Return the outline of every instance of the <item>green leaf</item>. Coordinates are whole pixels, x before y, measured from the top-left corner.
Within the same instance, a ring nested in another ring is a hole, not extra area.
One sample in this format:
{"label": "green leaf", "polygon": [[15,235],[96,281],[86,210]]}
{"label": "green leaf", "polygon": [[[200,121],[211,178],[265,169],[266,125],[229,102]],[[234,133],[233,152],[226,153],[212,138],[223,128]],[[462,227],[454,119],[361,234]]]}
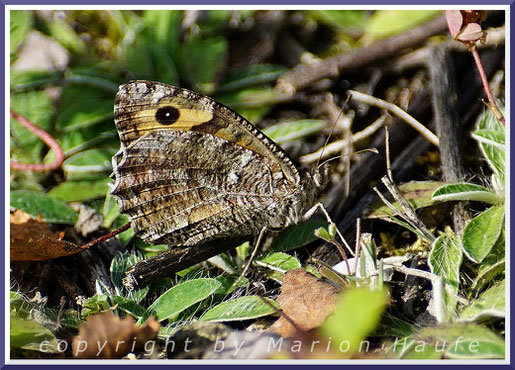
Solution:
{"label": "green leaf", "polygon": [[247,240],[246,242],[244,242],[235,248],[236,252],[236,256],[242,261],[245,261],[248,256],[249,256],[250,250],[250,244]]}
{"label": "green leaf", "polygon": [[16,348],[26,349],[51,353],[58,353],[57,346],[57,339],[50,330],[31,320],[10,316],[10,343],[11,349]]}
{"label": "green leaf", "polygon": [[327,229],[323,227],[319,227],[321,228],[317,228],[314,232],[315,236],[324,240],[325,241],[330,242],[334,240],[334,237],[332,237]]}
{"label": "green leaf", "polygon": [[[349,285],[348,280],[352,281],[354,277],[357,281],[361,281],[360,279],[354,276],[345,275],[340,273],[332,268],[328,265],[326,265],[322,262],[315,275],[320,278],[324,278],[329,280],[337,284],[343,288]],[[307,269],[306,269],[307,272],[312,272]],[[345,268],[347,271],[346,267]]]}
{"label": "green leaf", "polygon": [[155,315],[158,321],[162,321],[166,319],[172,318],[189,307],[211,296],[221,285],[221,283],[214,279],[203,278],[199,279],[189,280],[178,284],[165,292],[148,308],[146,316]]}
{"label": "green leaf", "polygon": [[[36,126],[48,132],[52,125],[53,110],[53,105],[48,95],[43,91],[30,91],[21,93],[11,94],[11,106],[14,111],[20,115],[26,118]],[[10,122],[11,146],[11,153],[16,153],[15,150],[20,149],[26,153],[30,153],[32,161],[40,161],[42,150],[45,145],[35,134],[27,129],[11,117]]]}
{"label": "green leaf", "polygon": [[493,247],[477,268],[477,274],[470,287],[472,291],[476,292],[482,290],[484,286],[489,284],[497,277],[501,275],[504,277],[506,269],[505,264],[505,235],[504,228],[502,228],[500,236]]}
{"label": "green leaf", "polygon": [[459,320],[462,321],[476,321],[486,317],[493,317],[504,318],[506,314],[505,305],[505,280],[497,282],[497,283],[489,289],[484,292],[466,308],[461,313]]}
{"label": "green leaf", "polygon": [[109,229],[115,220],[120,214],[120,209],[115,200],[114,197],[109,194],[107,194],[105,198],[104,204],[102,210],[103,222],[102,226]]}
{"label": "green leaf", "polygon": [[363,37],[368,40],[373,39],[384,38],[410,29],[426,21],[442,11],[435,10],[376,10],[370,17],[367,25],[365,34]]}
{"label": "green leaf", "polygon": [[[482,113],[478,118],[476,122],[477,130],[487,130],[495,132],[500,132],[505,133],[505,127],[497,118],[490,109],[485,109]],[[500,109],[502,113],[504,113],[504,109],[498,100],[497,104]]]}
{"label": "green leaf", "polygon": [[[133,239],[134,235],[134,231],[132,227],[129,228],[129,229],[121,233],[116,236],[117,238],[120,242],[122,246],[125,246]],[[113,229],[117,229],[129,223],[129,220],[127,216],[122,214],[119,214],[116,218],[113,224]]]}
{"label": "green leaf", "polygon": [[111,306],[109,301],[109,297],[105,294],[96,294],[87,299],[84,303],[82,308],[81,315],[84,317],[89,315],[96,314],[108,310]]}
{"label": "green leaf", "polygon": [[[133,243],[133,244],[139,251],[143,253],[146,258],[154,256],[169,249],[167,245],[163,244],[153,244],[147,243],[142,240],[138,238],[134,238]],[[119,216],[123,216],[125,215],[121,215]]]}
{"label": "green leaf", "polygon": [[129,47],[124,50],[121,59],[125,68],[131,72],[137,79],[142,79],[146,76],[152,75],[152,58],[151,51],[148,44],[146,43],[144,39],[136,38]]}
{"label": "green leaf", "polygon": [[396,224],[410,231],[419,237],[420,239],[429,243],[431,243],[435,240],[423,233],[416,228],[411,226],[409,223],[400,218],[396,217],[392,215],[393,216],[386,216],[385,220]]}
{"label": "green leaf", "polygon": [[111,296],[113,300],[117,305],[117,307],[137,319],[141,318],[146,312],[145,308],[137,304],[134,300],[116,295]]}
{"label": "green leaf", "polygon": [[456,294],[459,287],[459,272],[462,261],[462,251],[459,242],[455,236],[445,235],[440,235],[435,241],[432,246],[428,261],[431,272],[438,276],[442,277],[443,281],[451,286]]}
{"label": "green leaf", "polygon": [[147,28],[144,33],[145,39],[152,40],[164,47],[177,65],[179,60],[180,41],[179,41],[181,29],[181,20],[183,12],[176,10],[145,10],[142,14],[142,18],[147,26]]}
{"label": "green leaf", "polygon": [[472,260],[478,263],[482,261],[488,254],[500,236],[502,228],[504,224],[504,217],[505,209],[501,206],[494,206],[483,212],[474,218],[468,223],[463,232],[462,243],[465,251]]}
{"label": "green leaf", "polygon": [[188,41],[182,48],[184,64],[188,72],[188,75],[194,83],[199,83],[203,90],[209,92],[214,86],[216,76],[222,69],[225,65],[228,49],[227,41],[222,37],[217,37],[201,38],[195,37]]}
{"label": "green leaf", "polygon": [[[464,328],[460,328],[458,327],[452,328],[451,332],[446,334],[456,338],[451,344],[446,354],[449,358],[462,359],[486,359],[505,358],[505,342],[503,338],[484,326],[468,325]],[[463,339],[458,342],[461,336]]]}
{"label": "green leaf", "polygon": [[482,130],[477,130],[472,133],[472,137],[482,144],[486,144],[488,145],[495,146],[503,150],[505,149],[505,131],[499,132],[491,130],[484,129]]}
{"label": "green leaf", "polygon": [[477,130],[472,134],[480,133],[477,136],[480,149],[492,169],[501,179],[504,184],[505,172],[505,151],[503,147],[498,144],[505,141],[501,138],[505,135],[505,128],[497,119],[493,113],[488,108],[478,117],[477,124]]}
{"label": "green leaf", "polygon": [[433,201],[479,201],[494,204],[504,204],[504,197],[501,197],[491,190],[485,187],[479,185],[468,183],[455,183],[453,184],[447,184],[436,189],[432,195]]}
{"label": "green leaf", "polygon": [[59,137],[59,142],[62,148],[65,152],[65,156],[68,157],[84,150],[101,146],[105,149],[116,152],[119,148],[119,140],[116,134],[112,128],[109,128],[106,132],[105,121],[87,130],[81,130],[62,133]]}
{"label": "green leaf", "polygon": [[327,223],[326,221],[314,219],[301,224],[290,227],[279,234],[275,239],[269,250],[271,252],[285,252],[308,244],[316,239],[315,230],[320,227],[327,227]]}
{"label": "green leaf", "polygon": [[26,10],[10,10],[10,53],[14,54],[18,48],[25,38],[30,29],[31,29],[33,20],[31,12]]}
{"label": "green leaf", "polygon": [[39,214],[47,223],[70,224],[74,224],[77,219],[77,213],[73,210],[64,202],[60,200],[52,198],[45,194],[37,191],[22,190],[10,191],[10,207],[14,209],[21,209],[36,218]]}
{"label": "green leaf", "polygon": [[445,284],[445,300],[443,308],[447,318],[454,317],[457,301],[457,296],[459,285],[459,272],[462,261],[462,251],[458,239],[453,235],[448,235],[453,232],[448,232],[448,234],[439,236],[432,245],[432,249],[428,261],[431,272],[438,276],[440,276]]}
{"label": "green leaf", "polygon": [[274,314],[279,310],[278,304],[274,301],[270,299],[257,296],[245,296],[243,297],[224,302],[208,310],[200,319],[202,321],[237,321],[253,319]]}
{"label": "green leaf", "polygon": [[68,105],[61,110],[60,111],[57,118],[57,126],[61,131],[66,132],[77,130],[82,130],[94,125],[105,120],[111,120],[113,115],[113,99],[106,99],[102,100],[96,97],[92,99],[85,98]]}
{"label": "green leaf", "polygon": [[330,237],[333,241],[335,239],[337,232],[337,225],[332,222],[331,222],[328,227],[327,230]]}
{"label": "green leaf", "polygon": [[26,301],[24,297],[19,293],[15,291],[10,291],[9,300],[9,307],[11,311],[11,314],[15,314],[17,317],[24,318],[28,317],[32,308],[32,304]]}
{"label": "green leaf", "polygon": [[239,90],[247,88],[251,86],[275,81],[278,77],[284,73],[287,69],[280,65],[264,64],[253,64],[234,68],[228,71],[223,83],[216,89],[215,94],[220,94],[235,90]]}
{"label": "green leaf", "polygon": [[110,269],[110,273],[112,281],[118,295],[120,295],[124,298],[128,298],[137,303],[141,302],[147,294],[149,290],[149,286],[139,288],[128,291],[123,284],[123,280],[125,277],[125,271],[137,263],[143,260],[143,257],[134,253],[123,252],[116,255],[111,262]]}
{"label": "green leaf", "polygon": [[279,102],[287,97],[287,95],[268,86],[258,86],[260,87],[250,88],[243,90],[236,91],[232,93],[223,95],[218,98],[219,101],[235,110],[252,122],[253,120],[241,113],[242,108],[253,108],[270,109],[266,106],[270,106]]}
{"label": "green leaf", "polygon": [[236,111],[242,116],[251,122],[257,123],[273,106],[285,98],[285,94],[268,86],[260,86],[262,87],[248,88],[249,89],[235,91],[218,97],[217,100],[223,104],[226,105]]}
{"label": "green leaf", "polygon": [[62,165],[62,169],[65,171],[66,177],[69,180],[91,179],[101,177],[105,177],[106,173],[111,172],[112,168],[111,163],[111,159],[114,153],[103,149],[91,149],[73,155],[65,160]]}
{"label": "green leaf", "polygon": [[95,66],[81,67],[82,66],[72,67],[68,70],[65,76],[65,80],[68,84],[64,87],[63,92],[62,99],[68,98],[65,104],[74,104],[75,100],[70,95],[70,90],[80,91],[80,95],[85,99],[92,98],[92,91],[94,96],[99,96],[99,98],[109,99],[110,96],[115,94],[118,90],[118,86],[127,80],[118,77],[111,72],[102,70],[102,67]]}
{"label": "green leaf", "polygon": [[394,337],[399,338],[406,337],[415,333],[418,331],[418,328],[414,325],[394,316],[387,313],[384,313],[378,325],[370,336],[389,337]]}
{"label": "green leaf", "polygon": [[426,343],[422,341],[417,342],[412,340],[407,342],[406,349],[402,355],[402,359],[411,360],[434,360],[441,359],[442,355],[440,350],[439,352],[434,345]]}
{"label": "green leaf", "polygon": [[45,24],[45,25],[50,36],[55,39],[63,46],[69,50],[73,53],[82,53],[86,51],[86,46],[78,34],[69,24],[64,22],[60,20],[53,20]]}
{"label": "green leaf", "polygon": [[[174,61],[171,56],[168,52],[165,47],[156,43],[146,42],[145,45],[148,49],[150,56],[152,64],[152,71],[154,75],[159,76],[159,81],[170,84],[174,85],[178,85],[180,80],[178,71]],[[142,77],[144,78],[148,76],[148,74]]]}
{"label": "green leaf", "polygon": [[10,81],[11,91],[17,91],[34,89],[42,87],[49,84],[56,84],[61,80],[61,76],[59,72],[48,70],[22,70],[20,71],[11,71]]}
{"label": "green leaf", "polygon": [[349,357],[359,349],[360,342],[370,334],[376,327],[379,322],[387,302],[387,298],[385,292],[381,290],[376,290],[372,291],[367,288],[354,288],[347,291],[341,296],[333,313],[328,317],[320,328],[326,337],[331,337],[334,343],[339,343],[343,342],[348,343],[348,351],[342,355]]}
{"label": "green leaf", "polygon": [[367,23],[369,16],[368,11],[358,10],[310,10],[308,13],[318,20],[323,22],[334,28],[344,31],[352,27],[352,29],[362,30]]}
{"label": "green leaf", "polygon": [[58,199],[68,202],[78,202],[101,198],[105,197],[108,190],[108,183],[113,182],[108,176],[97,180],[67,181],[63,182],[51,189],[47,194],[53,198]]}
{"label": "green leaf", "polygon": [[[418,209],[430,206],[435,204],[435,202],[432,198],[432,195],[435,190],[446,183],[440,182],[416,182],[416,181],[400,185],[399,189],[401,193],[411,205],[414,209]],[[389,219],[389,217],[394,215],[394,212],[380,200],[376,200],[370,207],[373,211],[366,217],[371,218]],[[393,201],[390,196],[389,200],[395,207],[399,208],[398,203]]]}
{"label": "green leaf", "polygon": [[467,359],[485,359],[504,358],[505,346],[504,340],[496,334],[483,326],[468,324],[452,324],[452,325],[436,327],[427,327],[410,337],[399,341],[393,348],[399,355],[403,359],[435,359],[444,358]]}
{"label": "green leaf", "polygon": [[238,276],[219,275],[216,278],[217,281],[221,283],[221,285],[214,294],[222,299],[231,293],[238,287],[248,284],[248,279],[244,277],[240,281],[236,287],[234,284],[238,278]]}
{"label": "green leaf", "polygon": [[[434,354],[439,353],[438,357],[461,359],[485,359],[504,358],[505,352],[505,341],[499,336],[485,327],[471,324],[454,324],[450,326],[432,327],[426,327],[411,337],[410,338],[413,342],[410,348],[406,348],[398,343],[397,348],[405,351],[401,355],[402,358],[413,358],[413,351],[424,352],[428,358],[435,358]],[[433,353],[428,353],[428,347],[437,348]]]}
{"label": "green leaf", "polygon": [[322,120],[314,120],[304,119],[306,120],[301,120],[285,122],[266,127],[262,131],[277,144],[281,144],[292,141],[297,140],[320,131],[322,129],[326,126],[326,122]]}
{"label": "green leaf", "polygon": [[286,272],[287,271],[301,267],[301,265],[297,258],[285,253],[279,252],[274,252],[276,253],[271,253],[264,256],[258,259],[258,261],[264,264],[272,266],[280,269]]}
{"label": "green leaf", "polygon": [[274,253],[269,253],[255,261],[257,265],[266,267],[270,269],[267,273],[268,278],[275,278],[281,281],[285,272],[301,267],[301,264],[298,259],[288,254],[281,252],[276,252]]}

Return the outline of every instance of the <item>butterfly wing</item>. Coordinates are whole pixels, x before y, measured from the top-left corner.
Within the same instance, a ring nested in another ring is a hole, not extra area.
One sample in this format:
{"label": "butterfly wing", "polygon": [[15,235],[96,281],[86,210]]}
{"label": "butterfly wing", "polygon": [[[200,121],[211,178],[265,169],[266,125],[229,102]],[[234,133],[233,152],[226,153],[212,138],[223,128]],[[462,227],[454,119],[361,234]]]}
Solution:
{"label": "butterfly wing", "polygon": [[121,87],[115,103],[115,120],[122,144],[121,149],[113,159],[114,182],[111,193],[116,196],[122,212],[127,214],[137,235],[149,242],[173,245],[193,245],[215,238],[223,238],[234,234],[243,235],[252,235],[263,226],[268,215],[277,212],[277,206],[295,191],[299,175],[295,167],[278,147],[239,115],[209,98],[186,90],[167,85],[145,81],[135,81]]}

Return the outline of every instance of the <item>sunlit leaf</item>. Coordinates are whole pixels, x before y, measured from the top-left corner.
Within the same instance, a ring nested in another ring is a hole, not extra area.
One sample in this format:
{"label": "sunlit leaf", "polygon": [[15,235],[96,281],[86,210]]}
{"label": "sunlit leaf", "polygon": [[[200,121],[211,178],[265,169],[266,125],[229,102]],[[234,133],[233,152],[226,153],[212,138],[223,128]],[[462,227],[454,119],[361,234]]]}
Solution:
{"label": "sunlit leaf", "polygon": [[501,229],[504,224],[504,217],[505,209],[501,206],[494,206],[475,217],[467,224],[463,232],[462,242],[465,251],[470,258],[476,262],[481,262],[488,254],[498,239],[501,233]]}
{"label": "sunlit leaf", "polygon": [[224,302],[208,310],[200,319],[202,321],[237,321],[253,319],[274,314],[279,308],[276,302],[270,299],[257,296],[246,296],[225,302]]}

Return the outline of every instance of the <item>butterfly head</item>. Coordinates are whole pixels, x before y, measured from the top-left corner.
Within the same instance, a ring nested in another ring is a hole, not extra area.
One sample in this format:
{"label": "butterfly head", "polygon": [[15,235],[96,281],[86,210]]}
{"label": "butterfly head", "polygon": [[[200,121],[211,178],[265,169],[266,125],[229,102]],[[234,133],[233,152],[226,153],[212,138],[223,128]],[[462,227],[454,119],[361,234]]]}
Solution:
{"label": "butterfly head", "polygon": [[324,190],[327,185],[329,181],[329,171],[330,167],[328,163],[325,163],[321,165],[314,165],[308,168],[303,172],[304,176],[303,183],[303,192],[305,195],[306,200],[305,204],[309,206],[314,203],[320,194],[322,190]]}
{"label": "butterfly head", "polygon": [[329,164],[327,163],[323,163],[322,165],[318,166],[313,166],[312,171],[312,175],[315,186],[321,190],[323,190],[327,185],[329,180],[330,168]]}

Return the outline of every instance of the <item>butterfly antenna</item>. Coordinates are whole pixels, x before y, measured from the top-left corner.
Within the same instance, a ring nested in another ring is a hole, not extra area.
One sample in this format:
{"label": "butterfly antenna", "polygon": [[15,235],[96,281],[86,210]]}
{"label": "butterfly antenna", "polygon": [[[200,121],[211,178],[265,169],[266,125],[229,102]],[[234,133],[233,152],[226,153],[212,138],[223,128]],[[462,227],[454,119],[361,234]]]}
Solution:
{"label": "butterfly antenna", "polygon": [[[352,153],[349,155],[353,155],[360,154],[366,152],[371,152],[375,154],[379,154],[379,151],[375,148],[366,148]],[[345,155],[341,155],[333,157],[330,158],[324,161],[320,164],[319,163],[318,168],[322,167],[325,164],[333,160],[335,160],[346,156],[346,153]]]}
{"label": "butterfly antenna", "polygon": [[351,96],[349,95],[348,94],[342,107],[342,108],[339,109],[339,113],[335,120],[330,132],[327,138],[326,139],[323,147],[319,157],[317,161],[317,168],[319,168],[324,164],[331,160],[338,158],[339,157],[334,157],[330,159],[325,161],[321,164],[319,164],[321,158],[323,158],[324,151],[333,133],[336,126],[343,114],[345,108]]}

